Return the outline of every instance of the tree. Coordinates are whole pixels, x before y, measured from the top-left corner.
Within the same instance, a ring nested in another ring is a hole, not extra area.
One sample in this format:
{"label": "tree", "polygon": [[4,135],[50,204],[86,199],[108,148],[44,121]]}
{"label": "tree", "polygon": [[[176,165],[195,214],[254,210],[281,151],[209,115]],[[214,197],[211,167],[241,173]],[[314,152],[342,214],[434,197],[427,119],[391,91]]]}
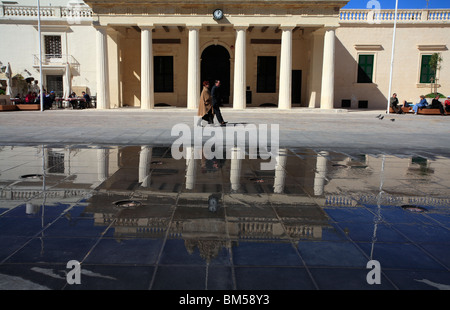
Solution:
{"label": "tree", "polygon": [[431,79],[431,92],[435,94],[437,94],[438,82],[437,74],[438,72],[441,68],[441,64],[443,60],[440,54],[438,53],[434,53],[431,57],[430,61],[429,62],[429,66],[433,74],[433,76]]}

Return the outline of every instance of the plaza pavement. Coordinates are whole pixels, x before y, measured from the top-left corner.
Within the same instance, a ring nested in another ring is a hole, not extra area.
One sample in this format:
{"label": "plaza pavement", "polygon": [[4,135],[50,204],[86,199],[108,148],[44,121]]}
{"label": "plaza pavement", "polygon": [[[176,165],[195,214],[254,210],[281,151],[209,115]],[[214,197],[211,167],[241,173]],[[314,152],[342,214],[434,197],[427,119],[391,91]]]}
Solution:
{"label": "plaza pavement", "polygon": [[[303,108],[295,108],[289,111],[285,111],[274,108],[235,110],[228,108],[221,108],[224,119],[229,122],[228,127],[238,124],[267,124],[270,129],[270,124],[279,124],[279,146],[292,147],[345,150],[349,149],[370,152],[404,153],[423,152],[446,156],[450,155],[450,116],[430,115],[403,115],[387,114],[381,110],[326,110]],[[83,110],[12,111],[0,113],[0,145],[34,145],[38,144],[55,145],[71,145],[75,144],[90,145],[162,145],[169,146],[179,136],[171,136],[172,127],[176,124],[185,123],[193,130],[196,111],[179,108],[157,108],[145,111],[132,108],[101,110],[90,109]],[[376,117],[380,114],[385,117],[381,120]],[[205,142],[210,137],[203,137]]]}

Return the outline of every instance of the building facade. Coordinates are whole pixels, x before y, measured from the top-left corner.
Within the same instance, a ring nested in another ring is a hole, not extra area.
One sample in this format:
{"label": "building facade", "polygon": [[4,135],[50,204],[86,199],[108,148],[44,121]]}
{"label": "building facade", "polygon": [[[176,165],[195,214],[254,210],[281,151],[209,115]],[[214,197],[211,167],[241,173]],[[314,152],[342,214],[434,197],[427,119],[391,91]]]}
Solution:
{"label": "building facade", "polygon": [[[206,0],[184,1],[177,0],[163,1],[157,0],[113,1],[87,0],[83,2],[56,0],[41,1],[41,47],[39,52],[38,10],[33,0],[22,0],[0,5],[0,29],[2,36],[0,59],[2,68],[9,63],[14,77],[12,84],[13,94],[25,92],[19,79],[39,79],[39,61],[41,52],[44,88],[63,96],[73,91],[80,95],[82,90],[96,97],[97,109],[128,107],[147,109],[163,106],[197,108],[202,80],[220,80],[224,106],[239,109],[270,106],[285,109],[302,107],[327,109],[342,108],[386,109],[389,88],[393,34],[394,12],[389,10],[342,10],[348,0],[302,1],[285,0],[277,1],[210,1]],[[449,58],[450,10],[400,10],[398,16],[396,42],[393,65],[392,91],[398,93],[401,100],[413,102],[421,95],[431,92],[429,61],[432,54],[439,53],[443,61],[436,75],[438,92],[449,95],[450,67],[445,64]]]}

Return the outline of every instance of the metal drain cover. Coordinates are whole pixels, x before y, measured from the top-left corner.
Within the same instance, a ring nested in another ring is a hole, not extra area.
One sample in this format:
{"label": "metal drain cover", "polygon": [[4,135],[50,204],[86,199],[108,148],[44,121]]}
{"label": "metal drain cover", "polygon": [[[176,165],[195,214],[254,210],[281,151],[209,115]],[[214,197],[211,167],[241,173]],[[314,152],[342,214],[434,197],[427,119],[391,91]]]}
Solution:
{"label": "metal drain cover", "polygon": [[129,208],[133,208],[141,206],[142,204],[141,202],[133,200],[119,200],[121,201],[117,201],[113,202],[114,205],[118,207],[126,209]]}
{"label": "metal drain cover", "polygon": [[400,206],[405,210],[416,213],[420,213],[428,211],[427,209],[419,206],[411,205],[402,205],[404,206]]}
{"label": "metal drain cover", "polygon": [[43,175],[39,174],[25,174],[27,175],[23,175],[19,178],[24,179],[42,179],[43,177]]}

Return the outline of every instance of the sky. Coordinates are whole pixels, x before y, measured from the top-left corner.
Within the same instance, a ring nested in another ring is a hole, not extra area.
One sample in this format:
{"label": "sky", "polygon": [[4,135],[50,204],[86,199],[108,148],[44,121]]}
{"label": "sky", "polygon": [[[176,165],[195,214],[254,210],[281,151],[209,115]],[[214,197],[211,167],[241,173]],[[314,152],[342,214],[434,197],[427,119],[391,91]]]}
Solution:
{"label": "sky", "polygon": [[[380,9],[395,9],[396,0],[351,0],[343,9],[358,9],[367,8],[368,3],[370,8],[377,8],[376,3],[378,2],[380,6]],[[427,6],[427,0],[398,0],[398,9],[425,9]],[[450,8],[450,0],[429,0],[428,8],[433,9],[437,9]],[[373,3],[375,5],[369,5]]]}

